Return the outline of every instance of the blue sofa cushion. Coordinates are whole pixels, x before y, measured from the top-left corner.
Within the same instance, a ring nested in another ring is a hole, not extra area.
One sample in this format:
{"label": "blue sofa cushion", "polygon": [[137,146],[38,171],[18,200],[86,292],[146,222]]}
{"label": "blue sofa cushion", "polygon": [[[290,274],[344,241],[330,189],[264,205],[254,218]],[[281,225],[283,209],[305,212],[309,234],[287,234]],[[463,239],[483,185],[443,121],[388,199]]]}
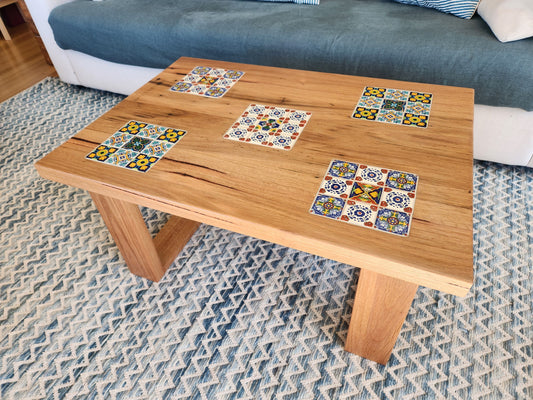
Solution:
{"label": "blue sofa cushion", "polygon": [[257,1],[261,1],[280,2],[285,2],[301,4],[318,5],[320,2],[320,0],[255,0]]}
{"label": "blue sofa cushion", "polygon": [[465,19],[470,19],[474,14],[480,1],[481,0],[393,0],[400,3],[419,6],[433,8],[443,12],[452,14]]}
{"label": "blue sofa cushion", "polygon": [[243,0],[107,0],[102,2],[77,1],[59,6],[48,17],[58,44],[62,49],[72,49],[112,62],[159,68],[165,68],[179,57],[184,56],[365,76],[476,88],[476,104],[516,107],[533,110],[533,67],[533,38],[510,43],[500,43],[480,16],[466,20],[425,8],[408,6],[388,0],[328,0],[315,7],[305,7],[288,3],[271,3]]}

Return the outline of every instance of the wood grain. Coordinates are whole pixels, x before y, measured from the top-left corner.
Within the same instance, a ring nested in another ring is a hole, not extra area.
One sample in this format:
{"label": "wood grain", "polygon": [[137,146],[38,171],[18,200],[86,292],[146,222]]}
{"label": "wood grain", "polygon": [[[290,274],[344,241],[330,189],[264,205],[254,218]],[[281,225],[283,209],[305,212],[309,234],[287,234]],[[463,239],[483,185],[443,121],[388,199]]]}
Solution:
{"label": "wood grain", "polygon": [[[1,32],[4,39],[10,41],[11,37],[9,32],[3,20],[1,14],[0,17],[0,32]],[[17,1],[19,0],[0,0],[0,8],[2,8],[8,5],[19,2]]]}
{"label": "wood grain", "polygon": [[53,65],[43,41],[42,40],[39,32],[34,23],[30,12],[24,0],[18,0],[17,4],[20,11],[26,23],[34,35],[35,40],[38,45],[42,55],[47,64],[51,66]]}
{"label": "wood grain", "polygon": [[57,76],[54,68],[45,61],[38,44],[28,26],[25,24],[11,28],[12,41],[8,41],[0,40],[0,53],[2,61],[0,64],[0,102],[5,100],[13,96],[21,91],[30,87],[48,76]]}
{"label": "wood grain", "polygon": [[171,216],[169,220],[154,239],[154,245],[159,256],[162,265],[165,270],[172,264],[180,252],[200,225],[200,222],[189,220],[175,216]]}
{"label": "wood grain", "polygon": [[155,281],[159,281],[165,272],[156,249],[137,205],[105,196],[95,193],[91,193],[92,198],[115,242],[127,264],[130,271],[134,274]]}
{"label": "wood grain", "polygon": [[173,215],[153,240],[147,228],[137,205],[95,193],[91,193],[92,198],[131,272],[136,275],[155,281],[159,281],[200,224],[196,222],[174,216]]}
{"label": "wood grain", "polygon": [[[287,246],[370,270],[380,274],[458,295],[465,295],[472,284],[472,146],[473,90],[461,88],[239,64],[216,61],[181,58],[150,82],[36,164],[39,173],[44,177],[101,194]],[[328,165],[333,158],[416,173],[420,177],[410,236],[400,237],[311,215],[309,209]],[[187,130],[187,135],[175,146],[146,174],[86,160],[85,155],[131,119]],[[311,120],[290,152],[222,139],[223,135],[250,103],[284,106],[312,112]],[[425,129],[357,120],[350,117],[365,85],[434,93],[429,126]],[[244,70],[246,74],[223,98],[215,99],[173,92],[168,88],[198,65]]]}
{"label": "wood grain", "polygon": [[359,277],[353,309],[345,346],[345,350],[385,365],[388,361],[417,290],[418,285],[382,275],[362,269]]}

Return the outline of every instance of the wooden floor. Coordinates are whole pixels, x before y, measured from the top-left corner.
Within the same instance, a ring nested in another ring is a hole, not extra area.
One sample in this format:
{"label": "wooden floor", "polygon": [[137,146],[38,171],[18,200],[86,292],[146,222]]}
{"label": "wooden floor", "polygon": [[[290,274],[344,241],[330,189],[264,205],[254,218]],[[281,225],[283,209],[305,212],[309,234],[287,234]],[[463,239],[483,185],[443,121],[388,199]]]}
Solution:
{"label": "wooden floor", "polygon": [[23,90],[28,88],[48,76],[57,76],[54,68],[46,63],[38,44],[32,33],[27,25],[23,24],[15,27],[8,27],[9,31],[12,37],[12,41],[7,41],[0,37],[0,103]]}

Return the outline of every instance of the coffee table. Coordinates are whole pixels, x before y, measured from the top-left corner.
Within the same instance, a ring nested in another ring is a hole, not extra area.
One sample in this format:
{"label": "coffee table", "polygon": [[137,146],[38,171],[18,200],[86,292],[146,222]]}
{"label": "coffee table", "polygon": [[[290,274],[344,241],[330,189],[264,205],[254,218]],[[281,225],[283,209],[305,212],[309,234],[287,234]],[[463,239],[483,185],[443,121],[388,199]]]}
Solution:
{"label": "coffee table", "polygon": [[[157,282],[200,224],[204,223],[273,242],[361,268],[345,350],[383,364],[387,362],[419,285],[461,296],[466,295],[473,281],[472,222],[472,162],[473,90],[462,88],[267,67],[182,57],[158,76],[35,164],[42,177],[89,191],[131,272]],[[311,214],[309,210],[330,162],[337,159],[411,172],[419,177],[409,236],[395,235]],[[87,154],[130,120],[143,121],[188,132],[146,173],[86,159]],[[309,112],[313,115],[290,151],[226,139],[223,136],[251,103],[281,106]],[[432,94],[431,115],[426,128],[384,123],[351,117],[362,91],[368,87],[393,88]],[[168,90],[198,65],[244,71],[244,75],[223,97],[213,98]],[[137,205],[145,206],[172,214],[168,223],[152,241]]]}

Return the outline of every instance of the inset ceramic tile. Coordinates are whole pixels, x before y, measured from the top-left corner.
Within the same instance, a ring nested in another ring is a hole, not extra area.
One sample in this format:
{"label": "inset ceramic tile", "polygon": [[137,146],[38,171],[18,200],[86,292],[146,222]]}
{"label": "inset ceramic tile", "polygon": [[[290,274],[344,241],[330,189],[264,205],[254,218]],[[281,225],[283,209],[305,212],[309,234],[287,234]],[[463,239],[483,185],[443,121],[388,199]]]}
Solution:
{"label": "inset ceramic tile", "polygon": [[104,163],[142,172],[146,172],[170,150],[186,133],[186,131],[135,121],[130,121],[85,157],[86,158]]}
{"label": "inset ceramic tile", "polygon": [[351,224],[370,228],[374,226],[374,223],[376,219],[378,207],[377,206],[369,205],[364,204],[353,201],[348,201],[345,207],[342,212],[341,219],[343,221]]}
{"label": "inset ceramic tile", "polygon": [[403,125],[417,126],[420,127],[427,127],[427,122],[429,117],[425,115],[419,115],[408,113],[406,113],[402,122]]}
{"label": "inset ceramic tile", "polygon": [[224,135],[224,139],[237,140],[280,149],[289,150],[293,147],[296,141],[311,117],[311,113],[287,108],[263,105],[251,104],[228,130]]}
{"label": "inset ceramic tile", "polygon": [[148,124],[136,121],[129,121],[124,127],[120,128],[118,132],[127,133],[134,135],[138,134],[141,130],[142,129],[148,126]]}
{"label": "inset ceramic tile", "polygon": [[383,98],[379,98],[374,96],[362,96],[357,106],[360,107],[367,109],[380,109],[383,103]]}
{"label": "inset ceramic tile", "polygon": [[387,177],[386,184],[387,187],[399,189],[411,192],[416,189],[417,179],[418,179],[417,175],[409,173],[394,170],[389,172]]}
{"label": "inset ceramic tile", "polygon": [[362,107],[356,107],[356,108],[353,114],[353,118],[359,119],[372,120],[376,120],[376,118],[380,110],[379,109],[375,109]]}
{"label": "inset ceramic tile", "polygon": [[134,151],[128,150],[120,149],[109,157],[105,162],[105,163],[114,165],[124,167],[128,164],[134,160],[138,153]]}
{"label": "inset ceramic tile", "polygon": [[173,147],[173,143],[172,143],[165,141],[155,141],[155,140],[145,146],[141,153],[150,156],[154,156],[160,158],[169,150]]}
{"label": "inset ceramic tile", "polygon": [[104,162],[113,154],[118,151],[118,149],[113,147],[106,146],[102,144],[103,145],[100,145],[90,153],[85,157],[96,161]]}
{"label": "inset ceramic tile", "polygon": [[360,165],[355,177],[355,180],[364,183],[375,184],[373,185],[383,186],[387,178],[388,170],[386,169],[364,165]]}
{"label": "inset ceramic tile", "polygon": [[403,236],[407,236],[410,229],[416,196],[416,191],[419,181],[418,176],[411,173],[333,159],[330,164],[311,207],[310,213],[338,220],[355,225]]}
{"label": "inset ceramic tile", "polygon": [[337,219],[340,217],[345,204],[345,200],[338,198],[324,195],[320,195],[316,197],[311,210],[312,213],[330,218]]}
{"label": "inset ceramic tile", "polygon": [[385,110],[400,111],[404,111],[406,105],[406,101],[393,100],[385,99],[383,102],[381,109]]}
{"label": "inset ceramic tile", "polygon": [[409,213],[412,213],[413,210],[415,194],[412,192],[406,192],[401,190],[395,189],[391,189],[387,187],[381,198],[380,206],[388,208]]}
{"label": "inset ceramic tile", "polygon": [[384,98],[386,99],[402,101],[407,101],[409,96],[410,92],[405,90],[389,89],[387,89]]}
{"label": "inset ceramic tile", "polygon": [[350,193],[352,186],[354,182],[352,180],[342,179],[344,178],[332,177],[327,175],[324,179],[318,193],[344,198],[347,198]]}
{"label": "inset ceramic tile", "polygon": [[410,92],[408,100],[411,102],[420,102],[428,104],[431,104],[432,96],[433,95],[428,93]]}
{"label": "inset ceramic tile", "polygon": [[358,169],[358,164],[343,161],[335,160],[330,163],[330,166],[328,170],[328,174],[346,179],[353,179],[356,177],[356,173]]}
{"label": "inset ceramic tile", "polygon": [[398,211],[383,208],[378,211],[378,214],[374,226],[378,229],[387,232],[399,235],[407,236],[409,232],[410,224],[410,215],[406,213]]}
{"label": "inset ceramic tile", "polygon": [[365,87],[361,96],[352,113],[352,118],[374,121],[399,125],[420,127],[424,128],[428,126],[429,119],[433,95],[429,93],[422,93],[404,90],[372,87]]}
{"label": "inset ceramic tile", "polygon": [[384,98],[387,90],[386,88],[368,87],[367,86],[363,92],[363,96],[372,96],[380,98]]}
{"label": "inset ceramic tile", "polygon": [[159,158],[152,156],[148,156],[144,154],[138,154],[133,161],[132,161],[125,166],[125,167],[129,169],[133,169],[138,171],[145,172],[149,170],[159,159]]}
{"label": "inset ceramic tile", "polygon": [[123,149],[127,149],[135,151],[140,152],[150,143],[152,142],[150,139],[142,137],[137,136],[133,136],[131,140],[126,143],[122,146]]}
{"label": "inset ceramic tile", "polygon": [[121,132],[117,132],[101,144],[108,146],[115,147],[120,147],[131,140],[134,136],[133,135]]}
{"label": "inset ceramic tile", "polygon": [[348,197],[351,200],[368,203],[376,205],[379,205],[380,203],[381,196],[383,192],[383,187],[365,183],[355,182],[353,185]]}
{"label": "inset ceramic tile", "polygon": [[387,123],[400,124],[403,122],[404,113],[403,111],[399,111],[381,109],[376,117],[376,121],[383,122]]}
{"label": "inset ceramic tile", "polygon": [[429,116],[431,107],[431,104],[424,103],[418,102],[410,102],[406,107],[405,111],[407,113],[421,115],[425,115]]}
{"label": "inset ceramic tile", "polygon": [[243,71],[230,70],[226,69],[201,66],[197,66],[182,79],[173,85],[170,89],[171,91],[194,94],[206,97],[217,98],[224,96],[227,91],[244,75]]}

